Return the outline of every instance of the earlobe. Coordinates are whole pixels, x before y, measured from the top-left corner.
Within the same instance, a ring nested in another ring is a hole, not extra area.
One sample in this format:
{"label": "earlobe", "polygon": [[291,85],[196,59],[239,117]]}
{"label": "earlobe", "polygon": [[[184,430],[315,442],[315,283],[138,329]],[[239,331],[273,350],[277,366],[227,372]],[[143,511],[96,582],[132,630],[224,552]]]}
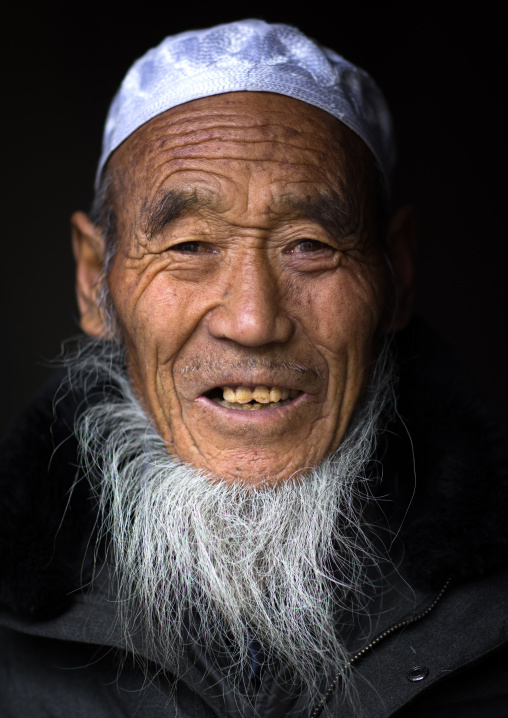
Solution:
{"label": "earlobe", "polygon": [[388,226],[387,239],[388,254],[393,272],[396,296],[396,303],[395,314],[392,328],[395,332],[402,330],[408,323],[411,318],[415,294],[415,270],[418,228],[416,211],[413,205],[403,205],[393,215]]}
{"label": "earlobe", "polygon": [[104,265],[105,249],[102,235],[98,229],[83,212],[75,212],[71,219],[73,252],[76,262],[76,290],[78,307],[80,314],[80,323],[83,331],[93,337],[105,338],[107,333],[99,303],[99,295],[101,275]]}

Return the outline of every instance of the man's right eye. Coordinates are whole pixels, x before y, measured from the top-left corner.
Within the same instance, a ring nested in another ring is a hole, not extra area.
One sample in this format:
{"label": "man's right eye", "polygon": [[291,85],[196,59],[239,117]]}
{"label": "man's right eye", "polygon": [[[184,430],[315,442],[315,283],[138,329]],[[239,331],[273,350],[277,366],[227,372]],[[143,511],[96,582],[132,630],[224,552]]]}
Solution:
{"label": "man's right eye", "polygon": [[176,244],[168,248],[171,251],[183,253],[184,254],[209,253],[217,254],[218,250],[214,246],[209,244],[205,242],[197,241],[189,241]]}
{"label": "man's right eye", "polygon": [[171,251],[175,251],[185,253],[198,253],[204,251],[203,247],[201,242],[195,241],[191,241],[187,242],[184,242],[174,245],[169,248]]}

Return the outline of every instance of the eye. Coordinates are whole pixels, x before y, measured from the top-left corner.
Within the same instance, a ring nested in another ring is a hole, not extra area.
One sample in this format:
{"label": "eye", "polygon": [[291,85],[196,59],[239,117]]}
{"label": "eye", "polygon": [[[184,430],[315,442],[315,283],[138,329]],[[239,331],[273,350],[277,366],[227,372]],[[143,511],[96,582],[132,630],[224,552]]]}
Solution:
{"label": "eye", "polygon": [[318,240],[310,239],[303,239],[296,243],[289,251],[292,253],[312,253],[324,250],[332,251],[332,247]]}
{"label": "eye", "polygon": [[317,272],[329,270],[336,268],[340,264],[342,254],[334,245],[325,240],[321,240],[307,237],[304,237],[287,244],[283,252],[286,257],[287,267],[297,272]]}
{"label": "eye", "polygon": [[207,253],[217,253],[217,250],[210,246],[205,243],[198,241],[189,241],[187,242],[182,242],[174,245],[169,248],[172,251],[179,252],[184,254]]}
{"label": "eye", "polygon": [[171,251],[186,253],[198,253],[202,251],[201,242],[184,242],[177,244],[170,247]]}

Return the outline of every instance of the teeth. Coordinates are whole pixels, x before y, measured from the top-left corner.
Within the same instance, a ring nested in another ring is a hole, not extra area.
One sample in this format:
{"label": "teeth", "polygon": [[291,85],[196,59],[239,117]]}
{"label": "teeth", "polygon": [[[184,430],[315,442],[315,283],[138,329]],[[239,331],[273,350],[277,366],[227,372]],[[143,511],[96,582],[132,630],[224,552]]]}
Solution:
{"label": "teeth", "polygon": [[[257,402],[265,404],[270,403],[271,397],[271,391],[265,386],[257,386],[252,393],[252,398]],[[275,402],[279,399],[274,399]]]}
{"label": "teeth", "polygon": [[235,390],[230,387],[224,387],[223,392],[223,396],[225,401],[230,402],[235,402],[236,398],[236,394]]}
{"label": "teeth", "polygon": [[238,387],[236,391],[236,398],[233,400],[241,404],[245,404],[252,400],[253,396],[251,390],[246,387]]}
{"label": "teeth", "polygon": [[266,386],[258,386],[253,390],[247,387],[241,386],[236,389],[227,386],[223,388],[223,396],[224,400],[233,403],[246,404],[252,401],[263,404],[265,404],[287,400],[291,394],[293,399],[299,393],[295,390],[291,391],[288,389],[275,386],[270,388]]}
{"label": "teeth", "polygon": [[[280,399],[276,399],[272,398],[272,391],[273,391],[278,388],[273,388],[270,395],[271,401],[279,400],[284,401],[285,401],[290,397],[290,390],[285,388],[280,389],[281,393]],[[298,395],[298,391],[294,390],[291,393],[293,395],[292,398],[294,398]]]}
{"label": "teeth", "polygon": [[276,408],[284,405],[289,402],[270,402],[269,404],[253,403],[242,404],[218,399],[216,398],[212,400],[224,407],[229,409],[253,411],[262,409],[271,408]]}
{"label": "teeth", "polygon": [[244,386],[240,386],[235,389],[229,386],[223,387],[223,399],[216,398],[215,401],[225,408],[244,410],[258,410],[262,408],[272,408],[282,406],[299,394],[298,390],[291,390],[277,386],[269,387],[261,385],[254,388],[254,390]]}
{"label": "teeth", "polygon": [[269,396],[269,401],[276,402],[280,400],[282,396],[282,392],[283,390],[278,387],[273,387],[270,389]]}

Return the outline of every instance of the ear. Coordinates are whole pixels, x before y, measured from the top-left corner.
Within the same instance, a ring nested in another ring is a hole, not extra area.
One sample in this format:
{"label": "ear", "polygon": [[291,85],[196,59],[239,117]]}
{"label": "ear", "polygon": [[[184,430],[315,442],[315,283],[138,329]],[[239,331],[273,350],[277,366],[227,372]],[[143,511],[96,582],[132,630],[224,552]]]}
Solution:
{"label": "ear", "polygon": [[400,331],[407,325],[411,317],[415,293],[415,270],[418,228],[416,211],[413,205],[404,205],[394,213],[389,223],[387,234],[387,240],[388,254],[393,271],[397,301],[394,321],[392,327],[392,331]]}
{"label": "ear", "polygon": [[105,247],[102,234],[98,229],[83,212],[75,212],[71,218],[73,252],[76,262],[76,287],[77,301],[80,314],[80,324],[83,331],[93,337],[104,338],[108,335],[99,305],[99,288],[105,255]]}

